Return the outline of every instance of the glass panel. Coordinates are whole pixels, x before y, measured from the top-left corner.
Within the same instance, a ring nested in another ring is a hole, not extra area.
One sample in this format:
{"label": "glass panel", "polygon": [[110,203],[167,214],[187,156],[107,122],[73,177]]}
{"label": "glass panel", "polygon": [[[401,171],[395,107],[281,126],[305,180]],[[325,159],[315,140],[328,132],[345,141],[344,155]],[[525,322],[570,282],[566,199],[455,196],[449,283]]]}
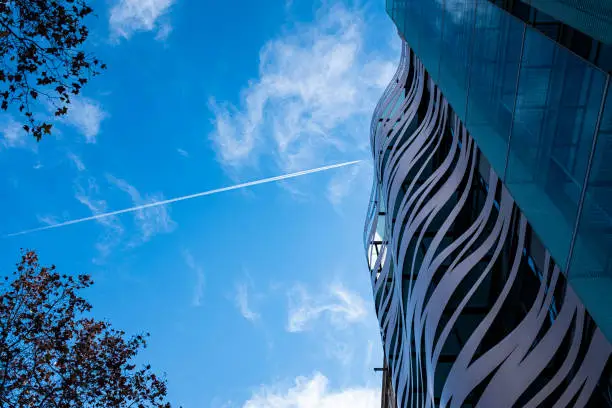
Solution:
{"label": "glass panel", "polygon": [[421,45],[418,56],[426,67],[429,74],[436,83],[438,79],[438,71],[440,56],[442,29],[444,11],[443,6],[444,0],[430,0],[428,1],[421,1],[421,7],[422,17],[418,21],[410,20],[414,24],[419,24],[421,27],[419,32],[422,39]]}
{"label": "glass panel", "polygon": [[557,20],[561,21],[594,38],[605,43],[609,43],[612,39],[612,21],[610,17],[612,14],[612,4],[606,0],[565,0],[561,1],[539,0],[531,0],[530,4],[534,7],[552,16]]}
{"label": "glass panel", "polygon": [[603,277],[612,278],[612,254],[610,250],[612,246],[612,93],[609,92],[607,98],[592,164],[573,256],[570,269],[570,277]]}
{"label": "glass panel", "polygon": [[466,126],[489,161],[499,175],[504,173],[507,150],[508,136],[510,132],[512,112],[515,96],[524,25],[516,19],[508,15],[487,0],[479,0],[476,11],[476,21],[470,66],[469,97],[467,111]]}
{"label": "glass panel", "polygon": [[569,279],[572,286],[583,300],[593,318],[608,338],[612,338],[612,316],[610,309],[612,302],[610,295],[612,291],[612,140],[612,93],[609,89],[602,117],[583,206],[572,258],[569,270]]}
{"label": "glass panel", "polygon": [[407,0],[403,2],[395,2],[404,4],[401,6],[402,14],[402,24],[397,24],[399,31],[403,34],[405,39],[409,46],[413,49],[415,53],[419,54],[421,48],[419,40],[420,34],[420,26],[418,23],[421,19],[421,0]]}
{"label": "glass panel", "polygon": [[398,4],[396,1],[392,3],[392,18],[400,33],[405,31],[406,11],[406,7],[400,6]]}
{"label": "glass panel", "polygon": [[531,28],[527,28],[510,147],[510,152],[505,182],[517,202],[537,233],[545,243],[557,263],[565,270],[571,238],[575,223],[578,204],[582,188],[605,83],[605,74]]}
{"label": "glass panel", "polygon": [[378,220],[377,227],[376,231],[381,240],[385,240],[386,238],[386,219],[384,215],[378,215]]}
{"label": "glass panel", "polygon": [[475,2],[451,1],[446,0],[444,18],[443,23],[439,72],[439,87],[444,90],[445,97],[459,117],[465,119],[468,81],[469,54],[474,26],[474,16]]}

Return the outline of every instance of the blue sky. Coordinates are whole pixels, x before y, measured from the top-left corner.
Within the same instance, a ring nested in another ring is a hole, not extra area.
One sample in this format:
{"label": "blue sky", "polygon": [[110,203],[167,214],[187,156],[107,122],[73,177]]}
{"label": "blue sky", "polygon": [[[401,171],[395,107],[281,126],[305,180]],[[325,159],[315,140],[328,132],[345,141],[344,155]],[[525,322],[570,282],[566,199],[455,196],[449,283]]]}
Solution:
{"label": "blue sky", "polygon": [[373,107],[393,73],[399,56],[399,42],[385,13],[383,0],[366,3],[293,0],[212,2],[177,0],[109,0],[92,2],[98,16],[92,19],[91,47],[110,67],[77,98],[68,117],[54,124],[55,133],[38,144],[19,131],[19,117],[0,116],[0,205],[4,214],[2,235],[240,183],[346,161],[365,159],[361,164],[291,179],[1,240],[0,267],[7,272],[17,260],[20,247],[37,248],[43,263],[55,263],[62,272],[91,274],[97,284],[85,294],[94,305],[94,314],[129,332],[149,331],[153,338],[142,358],[167,375],[170,401],[187,408],[272,407],[376,407],[381,379],[371,369],[381,364],[382,355],[361,239],[371,183],[368,128]]}

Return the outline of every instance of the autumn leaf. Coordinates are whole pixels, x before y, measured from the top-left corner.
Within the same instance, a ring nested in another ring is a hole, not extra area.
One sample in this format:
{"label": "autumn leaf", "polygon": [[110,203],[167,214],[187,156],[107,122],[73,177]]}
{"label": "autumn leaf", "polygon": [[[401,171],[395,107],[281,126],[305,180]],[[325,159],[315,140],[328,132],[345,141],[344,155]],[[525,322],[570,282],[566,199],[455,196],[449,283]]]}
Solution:
{"label": "autumn leaf", "polygon": [[38,139],[51,132],[46,116],[51,114],[41,114],[47,110],[36,107],[50,107],[55,116],[64,115],[70,107],[69,94],[81,94],[83,86],[107,67],[97,57],[83,50],[89,35],[86,18],[94,11],[87,0],[21,0],[17,1],[0,1],[0,57],[6,62],[0,71],[0,93],[3,97],[2,110],[8,110],[13,106],[23,115],[28,125],[28,132]]}
{"label": "autumn leaf", "polygon": [[133,407],[156,408],[169,408],[170,404],[166,401],[167,387],[165,380],[153,373],[149,364],[138,369],[133,361],[145,346],[148,335],[126,336],[124,331],[114,329],[108,322],[97,321],[88,315],[92,307],[79,293],[94,283],[88,275],[59,274],[54,266],[40,266],[37,254],[33,251],[24,251],[13,273],[0,282],[0,365],[3,369],[3,376],[0,382],[0,407],[55,407],[122,408]]}

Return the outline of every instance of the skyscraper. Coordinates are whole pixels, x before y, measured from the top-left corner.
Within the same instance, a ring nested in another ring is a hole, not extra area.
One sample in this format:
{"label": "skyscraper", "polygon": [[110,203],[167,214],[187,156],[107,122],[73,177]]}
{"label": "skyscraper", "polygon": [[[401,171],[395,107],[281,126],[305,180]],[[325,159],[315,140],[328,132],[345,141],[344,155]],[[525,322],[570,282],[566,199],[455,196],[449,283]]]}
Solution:
{"label": "skyscraper", "polygon": [[398,407],[612,407],[611,368],[612,306],[612,93],[609,89],[612,60],[612,5],[602,0],[387,0],[386,7],[404,44],[399,67],[374,112],[371,128],[371,143],[375,169],[374,184],[364,232],[364,240],[386,360]]}

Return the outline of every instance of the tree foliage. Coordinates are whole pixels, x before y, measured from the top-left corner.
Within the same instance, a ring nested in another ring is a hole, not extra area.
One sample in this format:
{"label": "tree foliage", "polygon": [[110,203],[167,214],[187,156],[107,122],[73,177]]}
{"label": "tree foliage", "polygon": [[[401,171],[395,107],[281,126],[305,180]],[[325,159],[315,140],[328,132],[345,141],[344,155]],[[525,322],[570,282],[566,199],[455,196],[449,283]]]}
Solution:
{"label": "tree foliage", "polygon": [[92,285],[93,281],[86,274],[75,277],[59,274],[54,266],[48,267],[40,266],[36,252],[28,251],[23,254],[12,277],[5,277],[0,287],[0,406],[9,408],[26,407],[54,408],[91,407],[171,407],[166,401],[166,382],[153,373],[149,365],[138,368],[132,361],[140,350],[145,347],[148,334],[126,337],[125,332],[112,329],[108,323],[86,317],[92,306],[79,295],[79,291]]}
{"label": "tree foliage", "polygon": [[85,0],[0,0],[0,108],[6,112],[12,105],[23,114],[26,123],[23,127],[26,132],[30,133],[38,140],[51,132],[52,124],[36,118],[35,110],[36,102],[42,99],[42,104],[45,110],[50,107],[54,115],[59,117],[68,114],[71,97],[80,93],[83,86],[93,77],[106,67],[98,59],[83,50],[83,45],[89,35],[89,31],[83,20],[94,11]]}

